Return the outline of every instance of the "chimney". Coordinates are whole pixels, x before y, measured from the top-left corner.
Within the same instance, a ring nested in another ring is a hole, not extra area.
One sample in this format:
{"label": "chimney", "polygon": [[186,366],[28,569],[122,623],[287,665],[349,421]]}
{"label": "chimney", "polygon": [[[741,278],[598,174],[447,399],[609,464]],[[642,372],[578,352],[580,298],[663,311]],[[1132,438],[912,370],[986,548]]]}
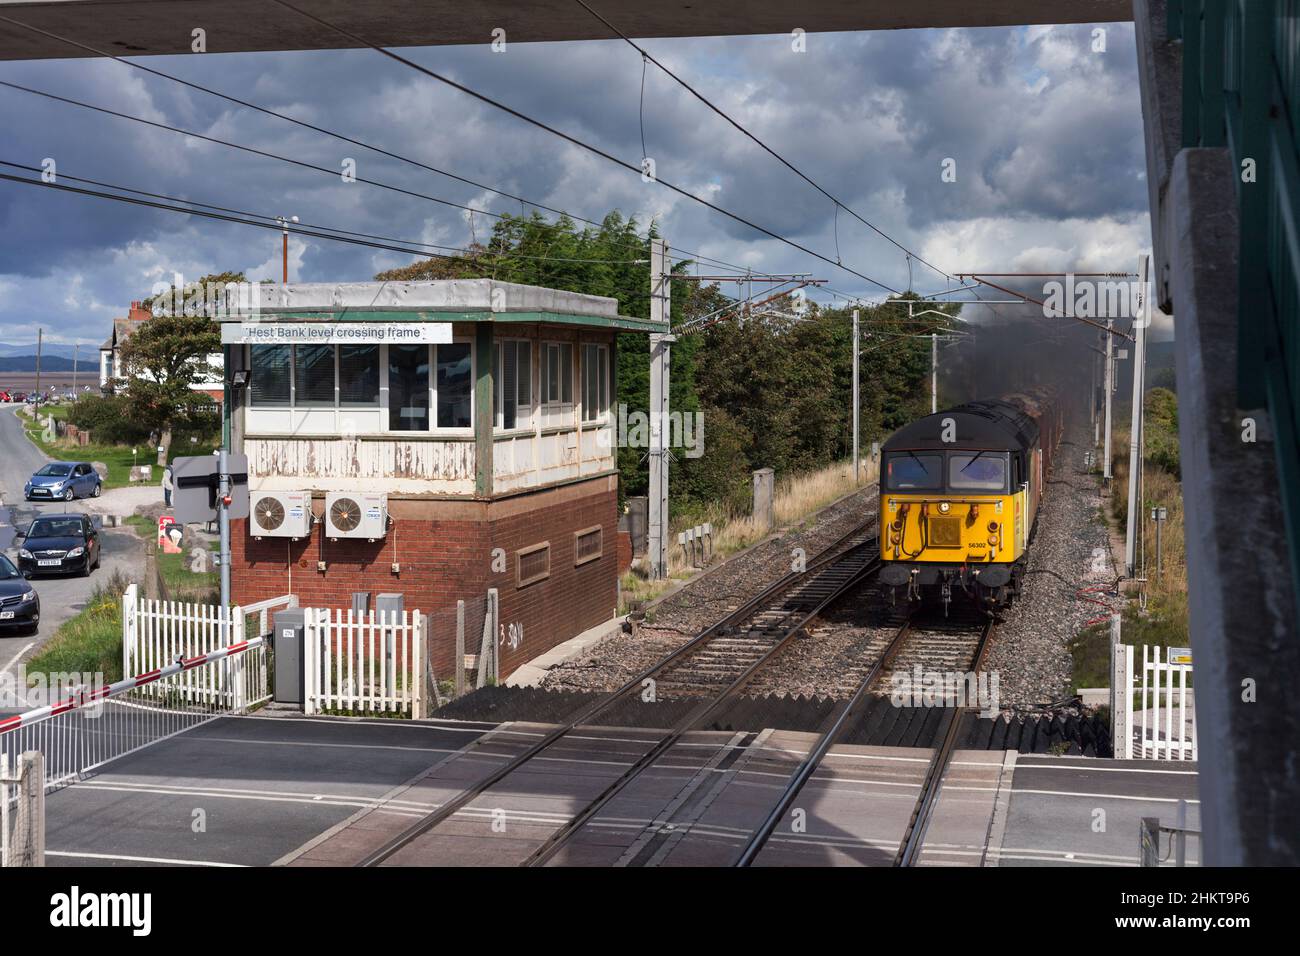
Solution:
{"label": "chimney", "polygon": [[131,321],[140,322],[146,321],[152,317],[150,310],[143,308],[141,301],[132,301],[128,317]]}

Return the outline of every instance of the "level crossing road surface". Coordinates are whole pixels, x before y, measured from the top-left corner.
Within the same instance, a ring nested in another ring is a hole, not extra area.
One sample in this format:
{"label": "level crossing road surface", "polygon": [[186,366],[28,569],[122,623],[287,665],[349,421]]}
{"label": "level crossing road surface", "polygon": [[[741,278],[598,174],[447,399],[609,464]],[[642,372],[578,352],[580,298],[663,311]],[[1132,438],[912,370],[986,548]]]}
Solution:
{"label": "level crossing road surface", "polygon": [[[217,718],[116,760],[47,798],[48,865],[353,865],[543,735],[547,725],[252,716]],[[1180,799],[1187,801],[1187,826],[1199,827],[1195,764],[1164,761],[1120,761],[957,750],[946,772],[917,863],[932,866],[1049,865],[1137,866],[1139,818],[1153,815],[1172,825]],[[729,866],[815,737],[771,730],[758,733],[708,731],[688,735],[614,800],[551,861],[552,865],[603,866]],[[582,727],[578,733],[392,856],[389,865],[516,865],[649,747],[659,731]],[[785,820],[756,860],[757,866],[891,865],[933,751],[848,745],[834,748],[798,799],[799,827]],[[1189,864],[1199,861],[1195,839],[1188,846]]]}
{"label": "level crossing road surface", "polygon": [[[74,785],[51,792],[47,798],[47,865],[95,866],[164,865],[228,866],[269,865],[362,809],[378,804],[389,792],[480,736],[490,725],[400,721],[249,716],[218,718],[114,761]],[[413,818],[434,808],[405,803],[390,810]]]}

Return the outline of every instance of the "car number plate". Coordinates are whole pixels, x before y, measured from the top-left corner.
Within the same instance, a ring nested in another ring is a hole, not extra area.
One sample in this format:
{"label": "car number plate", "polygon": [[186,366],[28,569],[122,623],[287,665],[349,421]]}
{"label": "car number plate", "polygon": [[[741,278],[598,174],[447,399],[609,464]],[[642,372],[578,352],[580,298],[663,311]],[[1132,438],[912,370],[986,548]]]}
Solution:
{"label": "car number plate", "polygon": [[9,620],[14,618],[14,611],[0,611],[0,620]]}
{"label": "car number plate", "polygon": [[62,563],[62,559],[41,559],[37,562],[39,566],[58,566]]}

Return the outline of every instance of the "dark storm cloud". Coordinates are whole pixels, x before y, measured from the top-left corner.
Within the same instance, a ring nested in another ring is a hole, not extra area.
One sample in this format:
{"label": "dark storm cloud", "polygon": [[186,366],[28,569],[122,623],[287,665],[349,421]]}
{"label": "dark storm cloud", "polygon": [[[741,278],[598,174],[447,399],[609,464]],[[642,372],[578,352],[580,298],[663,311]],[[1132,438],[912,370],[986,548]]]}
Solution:
{"label": "dark storm cloud", "polygon": [[[788,36],[646,41],[652,52],[847,204],[917,251],[945,255],[948,269],[1020,254],[1046,266],[1130,252],[1147,242],[1140,120],[1131,27],[1110,26],[1105,54],[1091,52],[1089,27],[809,35],[807,53],[793,53]],[[333,174],[345,157],[357,160],[359,175],[490,211],[519,213],[520,204],[109,62],[0,63],[1,78],[318,164],[332,173],[306,170],[0,88],[7,138],[0,159],[36,165],[46,156],[58,159],[59,171],[269,215],[296,214],[308,222],[457,247],[489,233],[492,219],[361,184],[346,184]],[[345,52],[151,58],[146,64],[593,220],[615,207],[643,222],[658,217],[674,245],[772,271],[813,271],[854,294],[880,291],[429,79],[366,50]],[[280,275],[277,234],[0,183],[0,340],[22,338],[40,322],[66,338],[101,339],[108,319],[172,274],[245,269],[253,279]],[[842,260],[897,287],[908,281],[903,254],[833,205],[652,66],[645,79],[644,139],[661,177],[828,255]],[[487,46],[406,51],[412,58],[634,163],[641,158],[642,59],[622,42],[511,45],[502,55]],[[293,276],[306,280],[363,279],[410,257],[315,240],[293,241]],[[958,160],[958,182],[940,182],[940,162],[947,156]]]}

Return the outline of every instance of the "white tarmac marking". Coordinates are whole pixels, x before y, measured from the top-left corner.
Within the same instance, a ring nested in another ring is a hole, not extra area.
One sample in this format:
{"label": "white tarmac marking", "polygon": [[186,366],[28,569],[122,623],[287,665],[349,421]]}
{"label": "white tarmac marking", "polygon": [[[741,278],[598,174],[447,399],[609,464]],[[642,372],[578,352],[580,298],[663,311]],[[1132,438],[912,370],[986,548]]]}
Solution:
{"label": "white tarmac marking", "polygon": [[153,864],[229,868],[244,868],[245,864],[228,863],[211,861],[187,860],[169,858],[147,857],[81,852],[45,850],[46,855],[50,856],[81,859],[114,860]]}
{"label": "white tarmac marking", "polygon": [[1126,773],[1197,776],[1199,771],[1172,770],[1120,767],[1094,766],[1065,766],[1053,764],[1022,763],[1018,762],[1015,768],[1017,772],[1022,770],[1039,769],[1082,772]]}
{"label": "white tarmac marking", "polygon": [[5,673],[29,650],[37,643],[33,641],[29,643],[24,647],[2,668],[0,668],[0,673]]}
{"label": "white tarmac marking", "polygon": [[[1011,793],[1016,794],[1026,794],[1065,797],[1073,797],[1102,800],[1107,799],[1154,802],[1163,803],[1179,803],[1181,798],[1117,794],[1106,794],[1081,792],[1012,788]],[[1200,804],[1199,799],[1185,799],[1187,804]]]}

